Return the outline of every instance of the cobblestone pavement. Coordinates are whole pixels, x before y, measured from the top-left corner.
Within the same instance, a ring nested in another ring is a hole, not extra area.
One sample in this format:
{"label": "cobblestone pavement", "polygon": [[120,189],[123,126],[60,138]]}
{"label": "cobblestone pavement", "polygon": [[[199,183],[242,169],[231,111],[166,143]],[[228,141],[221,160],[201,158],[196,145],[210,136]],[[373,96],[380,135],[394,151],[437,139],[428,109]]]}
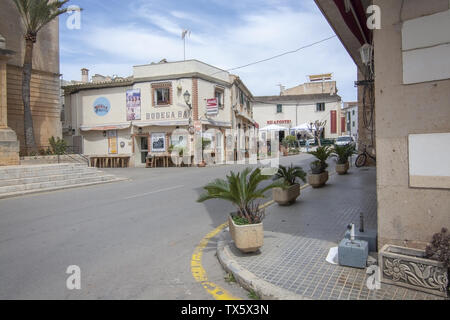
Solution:
{"label": "cobblestone pavement", "polygon": [[242,254],[233,246],[227,232],[225,248],[237,263],[261,279],[307,298],[344,300],[349,299],[443,299],[437,296],[382,283],[380,290],[369,290],[366,285],[367,277],[366,270],[346,267],[330,264],[325,260],[330,248],[335,246],[343,238],[347,225],[353,221],[358,227],[360,211],[364,213],[366,229],[376,229],[376,172],[374,168],[351,168],[348,175],[340,176],[331,176],[326,186],[320,189],[305,188],[294,205],[287,207],[272,205],[266,211],[264,245],[259,253],[249,254]]}

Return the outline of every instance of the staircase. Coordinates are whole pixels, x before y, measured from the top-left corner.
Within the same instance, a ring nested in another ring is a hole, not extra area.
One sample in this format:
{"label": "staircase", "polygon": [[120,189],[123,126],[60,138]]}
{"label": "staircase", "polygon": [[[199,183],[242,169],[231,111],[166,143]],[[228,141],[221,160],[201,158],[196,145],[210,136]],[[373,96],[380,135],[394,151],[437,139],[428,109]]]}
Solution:
{"label": "staircase", "polygon": [[86,164],[74,163],[64,163],[62,164],[28,165],[0,167],[0,199],[5,198],[41,192],[45,192],[57,190],[119,181],[126,180],[103,172],[95,168],[89,168]]}

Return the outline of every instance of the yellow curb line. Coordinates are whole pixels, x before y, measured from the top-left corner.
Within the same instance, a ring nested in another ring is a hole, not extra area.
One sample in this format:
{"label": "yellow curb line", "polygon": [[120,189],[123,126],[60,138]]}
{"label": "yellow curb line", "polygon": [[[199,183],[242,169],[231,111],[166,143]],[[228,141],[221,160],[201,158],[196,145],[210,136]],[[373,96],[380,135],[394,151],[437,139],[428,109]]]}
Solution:
{"label": "yellow curb line", "polygon": [[[217,300],[242,300],[241,298],[234,296],[226,290],[214,283],[209,281],[208,280],[206,272],[202,265],[202,261],[203,251],[211,239],[228,226],[228,222],[225,222],[206,235],[195,249],[191,259],[191,271],[193,276],[196,281],[201,283],[205,290],[210,294]],[[264,209],[275,203],[273,199],[260,206],[260,209]],[[302,190],[310,186],[309,184],[306,184],[302,186],[301,185],[300,190]]]}
{"label": "yellow curb line", "polygon": [[217,300],[240,300],[242,299],[234,296],[226,290],[222,288],[216,284],[208,281],[207,275],[205,270],[202,265],[202,257],[204,248],[206,247],[210,239],[217,235],[221,231],[228,226],[228,222],[221,225],[206,235],[195,249],[191,261],[191,271],[193,276],[196,281],[201,283],[205,290],[210,294]]}

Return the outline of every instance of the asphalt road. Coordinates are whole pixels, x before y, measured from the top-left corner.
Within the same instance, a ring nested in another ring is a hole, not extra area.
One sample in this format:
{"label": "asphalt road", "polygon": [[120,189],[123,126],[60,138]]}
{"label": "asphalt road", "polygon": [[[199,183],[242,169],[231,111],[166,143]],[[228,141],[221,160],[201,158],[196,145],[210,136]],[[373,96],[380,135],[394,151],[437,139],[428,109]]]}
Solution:
{"label": "asphalt road", "polygon": [[[192,276],[190,267],[191,257],[196,246],[206,234],[226,221],[226,216],[233,208],[225,201],[213,200],[198,204],[195,200],[202,191],[202,186],[216,178],[222,178],[231,170],[243,170],[243,165],[199,168],[105,169],[113,174],[129,177],[128,181],[0,200],[0,299],[213,299]],[[247,293],[236,284],[229,284],[224,281],[225,274],[215,256],[216,243],[213,238],[204,251],[203,264],[209,279],[239,297],[247,299]],[[67,290],[66,285],[66,268],[72,264],[81,268],[81,290]],[[306,170],[311,159],[310,154],[281,158],[281,164],[295,163],[302,166]]]}

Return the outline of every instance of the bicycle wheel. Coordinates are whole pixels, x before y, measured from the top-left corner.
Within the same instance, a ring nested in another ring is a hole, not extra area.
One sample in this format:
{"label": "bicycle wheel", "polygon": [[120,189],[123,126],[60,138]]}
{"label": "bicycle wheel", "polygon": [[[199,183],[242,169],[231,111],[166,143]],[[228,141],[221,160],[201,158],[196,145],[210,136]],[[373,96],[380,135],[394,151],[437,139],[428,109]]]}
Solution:
{"label": "bicycle wheel", "polygon": [[355,162],[355,166],[359,168],[360,167],[364,166],[366,162],[367,158],[366,154],[362,153],[363,154],[358,155],[358,157],[357,157]]}

